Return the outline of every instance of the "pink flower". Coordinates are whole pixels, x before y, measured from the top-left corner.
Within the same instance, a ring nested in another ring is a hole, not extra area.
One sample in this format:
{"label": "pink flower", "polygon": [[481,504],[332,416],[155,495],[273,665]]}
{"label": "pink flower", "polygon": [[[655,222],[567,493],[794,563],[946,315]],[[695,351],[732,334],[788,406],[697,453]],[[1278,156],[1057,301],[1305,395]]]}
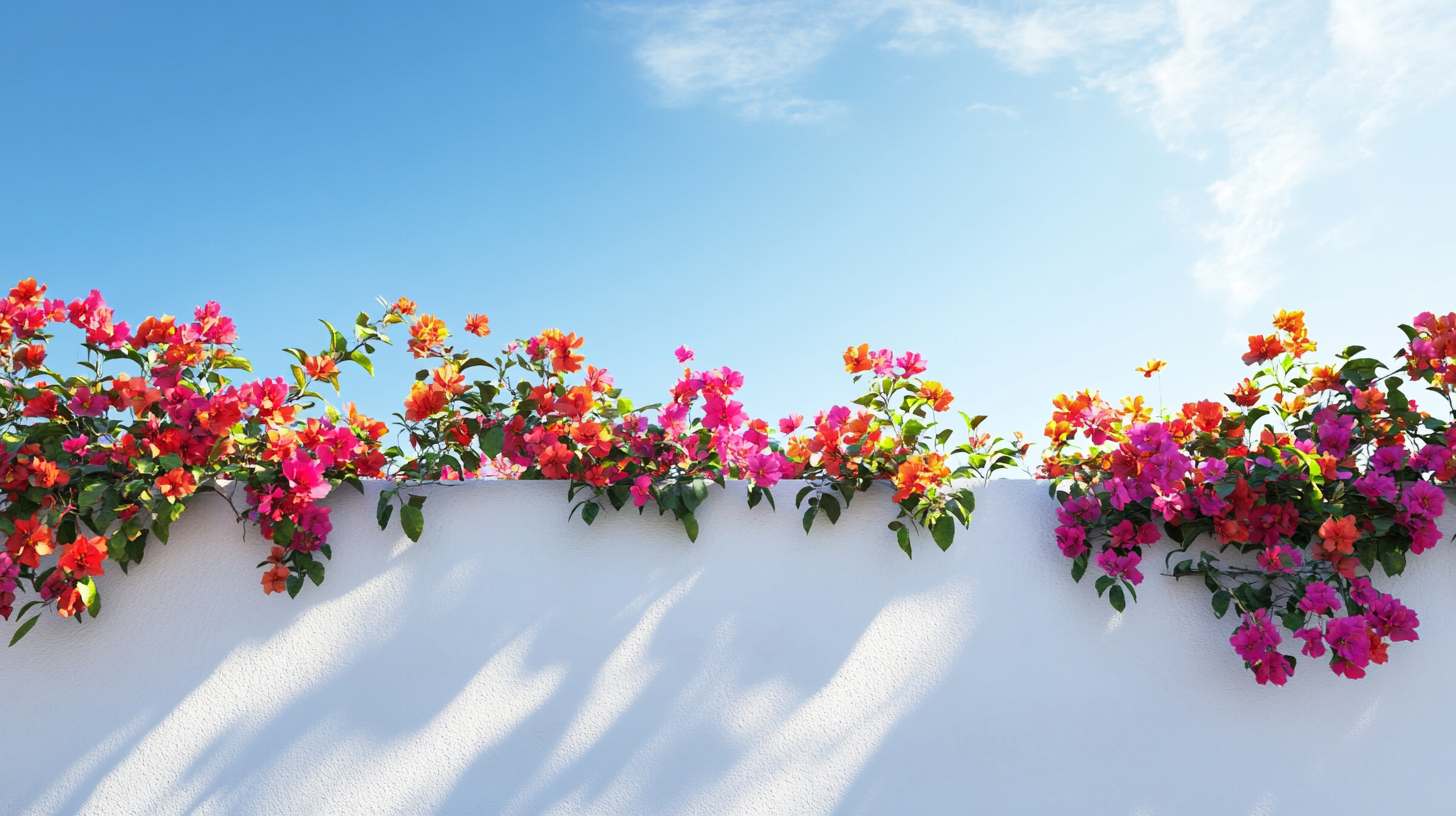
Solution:
{"label": "pink flower", "polygon": [[779,420],[778,424],[780,431],[784,434],[791,434],[801,426],[804,417],[800,414],[794,413],[786,417]]}
{"label": "pink flower", "polygon": [[742,403],[735,401],[728,401],[724,398],[715,394],[707,397],[704,404],[704,412],[703,427],[710,429],[724,428],[731,430],[736,429],[744,424],[748,419],[747,415],[742,409]]}
{"label": "pink flower", "polygon": [[1374,590],[1369,579],[1365,577],[1352,579],[1350,597],[1358,604],[1362,606],[1368,606],[1379,597],[1380,593]]}
{"label": "pink flower", "polygon": [[901,379],[908,378],[924,372],[926,368],[923,357],[917,353],[907,351],[896,360],[894,365],[902,371],[897,376]]}
{"label": "pink flower", "polygon": [[1290,659],[1275,650],[1270,650],[1258,662],[1254,663],[1253,668],[1257,682],[1262,685],[1272,682],[1278,686],[1283,686],[1294,673],[1294,667]]}
{"label": "pink flower", "polygon": [[75,391],[67,406],[76,416],[99,417],[105,414],[109,406],[108,397],[103,393],[93,392],[88,386],[80,386]]}
{"label": "pink flower", "polygon": [[1141,583],[1144,577],[1137,567],[1141,560],[1141,556],[1135,552],[1130,552],[1124,555],[1119,555],[1116,550],[1109,549],[1101,552],[1097,557],[1096,561],[1106,574],[1113,577],[1124,577],[1131,583],[1135,585]]}
{"label": "pink flower", "polygon": [[1371,471],[1354,481],[1354,488],[1367,498],[1384,500],[1388,502],[1394,502],[1398,495],[1398,490],[1394,477],[1387,475],[1381,475]]}
{"label": "pink flower", "polygon": [[1325,640],[1335,654],[1331,664],[1332,671],[1351,679],[1358,679],[1365,676],[1365,668],[1370,663],[1370,641],[1367,624],[1363,616],[1356,615],[1332,620],[1327,624]]}
{"label": "pink flower", "polygon": [[770,488],[777,484],[783,478],[788,462],[782,454],[774,453],[755,453],[748,456],[746,467],[756,486]]}
{"label": "pink flower", "polygon": [[1149,545],[1157,542],[1161,536],[1154,524],[1150,522],[1144,524],[1140,527],[1136,527],[1131,520],[1125,520],[1110,530],[1111,538],[1111,546],[1118,549],[1130,548],[1137,545]]}
{"label": "pink flower", "polygon": [[1373,472],[1383,475],[1402,468],[1405,464],[1406,454],[1404,448],[1396,446],[1380,447],[1370,459],[1370,468]]}
{"label": "pink flower", "polygon": [[1281,643],[1282,639],[1277,630],[1269,619],[1267,610],[1257,608],[1253,614],[1244,614],[1242,623],[1230,638],[1230,643],[1244,660],[1250,663],[1257,662]]}
{"label": "pink flower", "polygon": [[1413,539],[1411,549],[1412,554],[1420,554],[1436,546],[1440,541],[1442,536],[1433,518],[1424,518],[1414,517],[1405,524]]}
{"label": "pink flower", "polygon": [[1301,610],[1310,613],[1322,615],[1329,614],[1340,605],[1339,597],[1333,588],[1321,581],[1315,581],[1306,586],[1304,595],[1298,605]]}
{"label": "pink flower", "polygon": [[730,396],[742,387],[744,379],[742,374],[725,366],[702,373],[704,394],[713,395]]}
{"label": "pink flower", "polygon": [[75,454],[85,449],[89,442],[89,437],[82,435],[77,437],[65,440],[62,444],[62,448],[68,453]]}
{"label": "pink flower", "polygon": [[1301,628],[1295,632],[1295,637],[1302,639],[1306,642],[1301,650],[1302,654],[1312,658],[1318,658],[1323,656],[1326,650],[1322,640],[1324,632],[1318,627]]}
{"label": "pink flower", "polygon": [[1444,493],[1440,488],[1427,482],[1414,482],[1407,487],[1401,499],[1401,503],[1412,516],[1420,516],[1434,518],[1441,516],[1444,511],[1445,498]]}
{"label": "pink flower", "polygon": [[1420,624],[1415,612],[1402,604],[1399,600],[1388,594],[1383,594],[1370,604],[1365,619],[1379,636],[1387,637],[1392,641],[1412,641],[1420,639],[1415,630]]}
{"label": "pink flower", "polygon": [[685,364],[694,360],[695,356],[694,352],[689,347],[683,345],[674,350],[678,363]]}
{"label": "pink flower", "polygon": [[1069,558],[1075,558],[1087,551],[1085,530],[1081,526],[1075,525],[1067,525],[1056,528],[1057,543],[1063,554]]}
{"label": "pink flower", "polygon": [[649,476],[643,475],[637,477],[630,489],[633,504],[639,508],[643,507],[651,496],[651,491],[652,481]]}
{"label": "pink flower", "polygon": [[295,492],[315,500],[323,498],[330,492],[330,486],[323,477],[324,465],[302,453],[296,453],[282,463],[282,471],[290,486]]}
{"label": "pink flower", "polygon": [[1070,525],[1076,524],[1080,520],[1091,521],[1101,517],[1101,505],[1093,496],[1084,496],[1067,500],[1057,510],[1059,524]]}
{"label": "pink flower", "polygon": [[194,314],[198,322],[198,329],[199,339],[211,344],[226,345],[234,343],[238,336],[232,319],[221,315],[221,306],[214,301],[210,301],[203,306],[197,307]]}

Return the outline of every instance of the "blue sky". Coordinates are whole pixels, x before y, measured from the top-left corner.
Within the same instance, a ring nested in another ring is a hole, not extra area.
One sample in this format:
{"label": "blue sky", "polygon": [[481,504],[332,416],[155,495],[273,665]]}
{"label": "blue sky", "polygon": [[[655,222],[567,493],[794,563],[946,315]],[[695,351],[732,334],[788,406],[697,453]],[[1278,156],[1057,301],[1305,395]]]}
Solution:
{"label": "blue sky", "polygon": [[[1279,308],[1304,308],[1325,352],[1356,341],[1387,352],[1400,342],[1395,325],[1421,310],[1456,310],[1456,166],[1448,142],[1456,127],[1456,9],[1443,2],[980,3],[945,0],[837,0],[740,3],[7,3],[0,6],[0,275],[39,278],[68,299],[95,287],[130,321],[216,299],[239,321],[244,349],[261,370],[284,371],[283,346],[322,344],[316,317],[345,322],[379,296],[409,295],[459,328],[467,311],[489,313],[495,333],[481,350],[554,326],[586,335],[588,361],[607,366],[638,402],[656,400],[677,371],[670,350],[685,342],[707,363],[745,371],[744,401],[756,416],[808,413],[855,396],[838,356],[850,342],[921,351],[967,411],[992,414],[996,430],[1039,432],[1054,393],[1090,386],[1112,395],[1158,391],[1132,371],[1151,355],[1172,361],[1160,387],[1168,403],[1220,393],[1242,376],[1242,340]],[[400,350],[381,365],[377,381],[357,374],[345,391],[379,416],[397,409],[415,367]]]}

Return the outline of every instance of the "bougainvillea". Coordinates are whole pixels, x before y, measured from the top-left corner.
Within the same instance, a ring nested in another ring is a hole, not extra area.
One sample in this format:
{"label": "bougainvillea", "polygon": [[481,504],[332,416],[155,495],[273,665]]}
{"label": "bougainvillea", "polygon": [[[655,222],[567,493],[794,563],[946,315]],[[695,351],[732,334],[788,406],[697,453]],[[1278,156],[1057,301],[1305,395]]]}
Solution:
{"label": "bougainvillea", "polygon": [[[296,595],[308,581],[321,584],[330,550],[330,508],[321,502],[337,485],[384,479],[377,519],[386,528],[397,505],[404,534],[417,541],[424,527],[422,484],[476,478],[561,480],[588,525],[605,504],[671,513],[696,540],[696,515],[711,482],[747,481],[749,506],[775,502],[771,490],[785,477],[808,481],[798,497],[807,531],[820,511],[836,522],[843,502],[880,480],[892,485],[901,516],[890,525],[908,555],[911,529],[925,528],[943,549],[951,544],[955,521],[968,526],[975,496],[952,480],[991,473],[1019,462],[1028,447],[976,432],[984,417],[966,418],[970,440],[952,449],[937,419],[955,399],[941,384],[920,378],[926,364],[918,354],[850,348],[845,368],[870,386],[853,410],[839,405],[816,416],[801,434],[799,415],[770,423],[750,417],[735,397],[744,376],[728,367],[697,370],[686,346],[675,352],[684,369],[664,403],[638,407],[620,393],[607,370],[584,364],[582,337],[553,330],[511,344],[489,361],[455,349],[447,323],[405,299],[386,304],[379,319],[360,313],[349,338],[324,321],[329,340],[323,350],[284,349],[296,359],[288,378],[241,379],[253,368],[238,352],[236,327],[215,302],[196,308],[192,321],[149,316],[135,327],[117,319],[98,291],[70,303],[46,297],[47,288],[32,279],[20,282],[0,304],[0,422],[6,446],[0,453],[0,529],[7,541],[0,558],[0,616],[18,621],[12,644],[33,628],[43,608],[77,620],[100,611],[99,576],[141,562],[152,536],[166,543],[172,524],[199,494],[218,493],[242,520],[256,523],[270,550],[259,567],[263,592]],[[396,418],[405,446],[386,445],[387,424],[359,414],[350,402],[336,410],[319,392],[327,386],[340,396],[341,367],[352,362],[373,376],[372,356],[393,325],[408,331],[407,353],[429,363],[416,377]],[[52,325],[62,322],[84,331],[82,373],[65,377],[47,366]],[[481,338],[492,332],[486,315],[470,314],[463,331]],[[36,594],[16,610],[17,592]]]}
{"label": "bougainvillea", "polygon": [[[1172,544],[1164,562],[1173,577],[1201,577],[1217,617],[1236,609],[1239,622],[1229,641],[1259,683],[1285,684],[1297,665],[1279,629],[1290,631],[1304,656],[1329,657],[1331,670],[1346,677],[1362,678],[1371,663],[1385,664],[1390,643],[1417,640],[1418,616],[1396,598],[1373,587],[1377,568],[1388,577],[1402,573],[1409,557],[1431,549],[1441,538],[1435,522],[1445,510],[1444,485],[1456,478],[1456,431],[1448,417],[1431,416],[1401,390],[1422,381],[1450,405],[1456,358],[1456,316],[1420,315],[1406,331],[1406,379],[1381,373],[1388,368],[1358,347],[1346,348],[1331,365],[1309,364],[1304,357],[1315,350],[1300,312],[1279,312],[1273,334],[1252,336],[1242,361],[1258,369],[1231,389],[1226,401],[1204,400],[1155,413],[1137,396],[1114,407],[1092,391],[1056,397],[1042,469],[1060,503],[1056,541],[1078,582],[1093,563],[1101,573],[1095,587],[1120,612],[1143,579],[1143,554],[1166,534]],[[1149,376],[1162,365],[1155,361],[1138,370]],[[1201,544],[1196,558],[1173,559]]]}

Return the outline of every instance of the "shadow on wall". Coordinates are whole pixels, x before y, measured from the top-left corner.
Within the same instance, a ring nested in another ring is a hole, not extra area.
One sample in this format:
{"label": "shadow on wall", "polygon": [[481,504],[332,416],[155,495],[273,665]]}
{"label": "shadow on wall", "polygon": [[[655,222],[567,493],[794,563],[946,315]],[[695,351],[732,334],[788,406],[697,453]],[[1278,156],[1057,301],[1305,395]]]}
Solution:
{"label": "shadow on wall", "polygon": [[83,626],[48,619],[0,664],[4,688],[32,690],[46,705],[6,705],[12,737],[0,752],[4,768],[27,770],[4,785],[0,811],[19,814],[104,813],[832,813],[890,731],[946,677],[973,629],[972,584],[933,547],[907,562],[883,527],[894,514],[886,495],[865,497],[835,526],[804,535],[793,512],[747,511],[739,485],[708,501],[696,545],[667,520],[606,513],[591,528],[567,520],[563,485],[494,484],[434,488],[421,543],[373,528],[373,497],[335,495],[335,558],[322,588],[308,587],[298,600],[263,596],[253,567],[267,551],[254,530],[244,544],[220,499],[200,503],[174,528],[172,546],[154,545],[144,565],[103,584],[105,614]]}

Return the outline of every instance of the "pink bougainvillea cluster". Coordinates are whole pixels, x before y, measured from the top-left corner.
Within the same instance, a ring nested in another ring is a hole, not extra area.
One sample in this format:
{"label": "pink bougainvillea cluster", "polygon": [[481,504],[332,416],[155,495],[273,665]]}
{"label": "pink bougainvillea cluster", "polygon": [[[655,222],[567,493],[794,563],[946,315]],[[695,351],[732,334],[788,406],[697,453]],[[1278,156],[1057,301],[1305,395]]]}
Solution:
{"label": "pink bougainvillea cluster", "polygon": [[[1377,566],[1387,577],[1401,574],[1409,558],[1438,544],[1437,520],[1445,510],[1444,486],[1456,478],[1456,431],[1451,422],[1450,386],[1456,379],[1456,314],[1440,319],[1426,312],[1406,327],[1405,378],[1389,374],[1386,365],[1351,346],[1327,366],[1304,360],[1317,346],[1307,335],[1302,312],[1279,312],[1273,334],[1252,336],[1242,362],[1258,369],[1233,387],[1223,400],[1202,400],[1155,413],[1137,396],[1115,407],[1090,390],[1056,397],[1041,472],[1060,501],[1056,542],[1078,581],[1093,563],[1100,573],[1095,586],[1120,612],[1144,578],[1144,552],[1168,537],[1172,545],[1163,563],[1173,577],[1199,577],[1208,588],[1216,616],[1236,609],[1238,625],[1229,641],[1259,683],[1285,684],[1297,665],[1281,627],[1309,658],[1329,657],[1331,671],[1349,678],[1363,677],[1371,664],[1384,664],[1390,643],[1417,640],[1418,616],[1396,598],[1373,587]],[[1413,383],[1425,384],[1444,401],[1443,416],[1432,416],[1402,391]],[[1166,364],[1154,360],[1139,371],[1150,377]],[[1197,556],[1172,562],[1199,544]]]}

